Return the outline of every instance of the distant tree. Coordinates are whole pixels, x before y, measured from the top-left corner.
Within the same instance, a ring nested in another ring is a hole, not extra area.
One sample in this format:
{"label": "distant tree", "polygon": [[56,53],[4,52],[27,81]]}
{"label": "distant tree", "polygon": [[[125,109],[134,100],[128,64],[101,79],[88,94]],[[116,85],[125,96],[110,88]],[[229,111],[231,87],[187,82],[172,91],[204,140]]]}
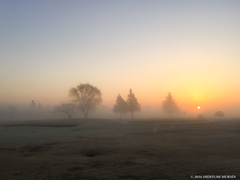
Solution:
{"label": "distant tree", "polygon": [[95,108],[99,105],[101,104],[102,100],[101,96],[101,92],[98,88],[87,83],[83,84],[81,84],[76,87],[70,89],[69,94],[73,99],[73,102],[76,103],[76,104],[80,111],[82,111],[86,119],[88,117],[89,111]]}
{"label": "distant tree", "polygon": [[32,100],[30,106],[31,109],[35,109],[36,108],[36,104],[34,100]]}
{"label": "distant tree", "polygon": [[170,118],[173,116],[171,115],[178,112],[178,107],[170,92],[169,92],[167,96],[166,97],[165,101],[162,102],[162,107],[165,112],[169,115],[169,119]]}
{"label": "distant tree", "polygon": [[66,114],[69,119],[71,119],[73,114],[75,110],[76,109],[75,104],[71,103],[62,103],[61,105],[56,107],[55,111],[57,112],[61,112]]}
{"label": "distant tree", "polygon": [[224,117],[224,113],[222,111],[218,111],[215,113],[215,117],[216,115],[219,119],[219,121],[221,117]]}
{"label": "distant tree", "polygon": [[129,112],[128,111],[128,108],[127,103],[121,96],[120,94],[117,96],[116,103],[113,108],[113,112],[115,113],[119,113],[120,117],[120,119],[122,118],[122,114],[125,113]]}
{"label": "distant tree", "polygon": [[133,113],[136,111],[141,111],[140,105],[137,100],[137,99],[132,91],[132,90],[131,88],[128,95],[127,104],[128,108],[128,112],[132,113],[131,114],[131,119],[133,119]]}

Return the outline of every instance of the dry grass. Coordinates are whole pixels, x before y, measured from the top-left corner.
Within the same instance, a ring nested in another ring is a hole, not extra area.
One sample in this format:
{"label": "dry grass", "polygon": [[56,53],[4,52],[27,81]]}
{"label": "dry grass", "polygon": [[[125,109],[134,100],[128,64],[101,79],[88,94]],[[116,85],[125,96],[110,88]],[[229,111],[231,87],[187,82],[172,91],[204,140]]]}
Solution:
{"label": "dry grass", "polygon": [[65,120],[49,121],[52,126],[44,127],[40,125],[37,127],[35,121],[35,126],[20,126],[0,127],[2,133],[0,153],[0,179],[32,179],[101,179],[190,179],[190,175],[235,175],[240,179],[240,121],[207,121],[199,123],[183,123],[179,122],[163,123],[159,122],[145,123],[128,123],[115,120],[104,120],[90,119],[88,120],[73,120],[72,123],[78,124],[78,126],[58,127],[57,125],[62,123],[71,124]]}

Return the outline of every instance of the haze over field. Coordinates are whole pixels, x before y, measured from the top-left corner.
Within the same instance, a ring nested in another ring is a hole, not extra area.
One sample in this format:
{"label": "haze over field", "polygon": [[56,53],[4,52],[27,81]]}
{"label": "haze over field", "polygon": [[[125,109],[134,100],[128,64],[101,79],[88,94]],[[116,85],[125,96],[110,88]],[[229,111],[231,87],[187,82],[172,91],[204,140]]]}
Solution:
{"label": "haze over field", "polygon": [[125,100],[131,87],[142,108],[142,116],[146,111],[150,114],[160,112],[162,103],[168,93],[171,92],[182,112],[193,113],[199,113],[197,106],[201,106],[200,113],[209,113],[213,114],[218,110],[223,110],[230,117],[239,117],[240,101],[240,73],[239,69],[240,65],[240,0],[204,0],[198,1],[184,0],[180,1],[176,0],[166,1],[156,0],[148,1],[144,0],[98,1],[65,1],[61,0],[51,1],[46,0],[36,1],[25,0],[21,1],[0,1],[0,19],[1,23],[0,34],[0,103],[1,107],[10,105],[17,106],[24,106],[29,105],[33,99],[44,107],[48,105],[57,105],[70,99],[68,95],[69,89],[81,83],[89,83],[99,88],[102,93],[102,111],[107,109],[111,110],[119,93]]}
{"label": "haze over field", "polygon": [[145,179],[183,180],[190,179],[238,179],[240,175],[240,56],[240,0],[37,0],[0,0],[0,163],[0,179],[6,180],[27,179],[75,180],[80,179],[104,179],[117,180],[130,179],[134,180]]}

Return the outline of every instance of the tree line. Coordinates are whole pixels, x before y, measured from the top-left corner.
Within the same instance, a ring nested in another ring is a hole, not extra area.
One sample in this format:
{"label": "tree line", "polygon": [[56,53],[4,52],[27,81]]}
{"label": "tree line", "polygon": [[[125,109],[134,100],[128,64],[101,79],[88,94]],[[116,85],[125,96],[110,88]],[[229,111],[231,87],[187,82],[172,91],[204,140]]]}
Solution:
{"label": "tree line", "polygon": [[[85,118],[87,119],[90,111],[94,109],[102,103],[102,95],[101,91],[97,87],[87,83],[83,84],[79,84],[78,86],[74,87],[69,90],[69,96],[71,97],[71,101],[68,103],[63,103],[59,106],[57,106],[55,110],[58,112],[62,112],[66,114],[69,119],[71,119],[73,114],[75,110],[79,110],[83,113]],[[126,100],[125,101],[119,93],[116,99],[116,102],[113,107],[113,112],[119,114],[120,119],[121,119],[123,114],[128,113],[132,114],[131,115],[131,119],[135,118],[134,117],[134,113],[137,112],[141,111],[141,107],[136,97],[132,90],[133,89],[130,89]],[[175,100],[170,92],[169,92],[165,99],[162,103],[162,108],[164,112],[168,114],[169,118],[171,118],[173,114],[178,112],[179,110],[178,106]],[[219,119],[224,116],[223,111],[219,111],[214,115],[220,118]]]}
{"label": "tree line", "polygon": [[[69,96],[71,97],[71,101],[68,103],[62,103],[61,105],[56,107],[56,111],[65,113],[70,120],[75,110],[79,110],[83,113],[85,118],[88,118],[89,112],[94,109],[101,104],[102,100],[101,96],[102,94],[100,90],[96,87],[90,84],[86,83],[84,84],[79,84],[78,86],[74,87],[69,90]],[[113,107],[113,112],[119,114],[119,117],[122,118],[122,115],[126,113],[130,113],[131,115],[131,119],[135,118],[134,117],[134,113],[137,112],[141,111],[141,107],[135,95],[132,90],[131,88],[127,97],[127,100],[124,100],[120,94],[117,96],[115,105]],[[169,93],[164,102],[163,100],[163,110],[171,116],[174,113],[178,111],[178,108],[176,103],[171,94],[172,93]]]}

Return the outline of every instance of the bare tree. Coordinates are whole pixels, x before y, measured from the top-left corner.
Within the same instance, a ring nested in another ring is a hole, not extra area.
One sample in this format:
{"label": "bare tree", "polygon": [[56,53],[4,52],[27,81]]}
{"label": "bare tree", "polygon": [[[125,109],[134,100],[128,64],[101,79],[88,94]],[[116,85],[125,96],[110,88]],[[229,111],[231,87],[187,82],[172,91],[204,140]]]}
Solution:
{"label": "bare tree", "polygon": [[55,110],[57,112],[61,112],[66,114],[69,119],[71,119],[73,114],[75,110],[76,109],[75,104],[71,103],[62,103],[61,105],[56,107]]}
{"label": "bare tree", "polygon": [[122,118],[122,114],[125,113],[129,112],[128,111],[128,107],[126,101],[122,98],[120,94],[117,96],[116,103],[113,108],[113,112],[115,113],[119,113],[120,117],[120,119]]}
{"label": "bare tree", "polygon": [[132,91],[132,89],[130,89],[128,96],[127,102],[128,108],[128,112],[132,113],[131,114],[131,119],[133,119],[133,113],[136,111],[141,111],[140,105],[137,100],[137,99]]}
{"label": "bare tree", "polygon": [[78,106],[79,110],[83,112],[86,119],[88,117],[89,111],[95,108],[99,105],[101,104],[102,100],[101,96],[101,92],[98,88],[87,83],[83,84],[81,84],[76,87],[70,89],[69,94],[73,99],[73,100]]}
{"label": "bare tree", "polygon": [[219,121],[221,117],[224,117],[224,113],[222,111],[218,111],[215,113],[215,117],[216,115],[219,119]]}
{"label": "bare tree", "polygon": [[169,92],[167,96],[166,95],[166,99],[162,102],[162,107],[164,111],[168,114],[169,114],[169,118],[170,118],[173,116],[171,115],[178,112],[178,107],[170,92]]}

